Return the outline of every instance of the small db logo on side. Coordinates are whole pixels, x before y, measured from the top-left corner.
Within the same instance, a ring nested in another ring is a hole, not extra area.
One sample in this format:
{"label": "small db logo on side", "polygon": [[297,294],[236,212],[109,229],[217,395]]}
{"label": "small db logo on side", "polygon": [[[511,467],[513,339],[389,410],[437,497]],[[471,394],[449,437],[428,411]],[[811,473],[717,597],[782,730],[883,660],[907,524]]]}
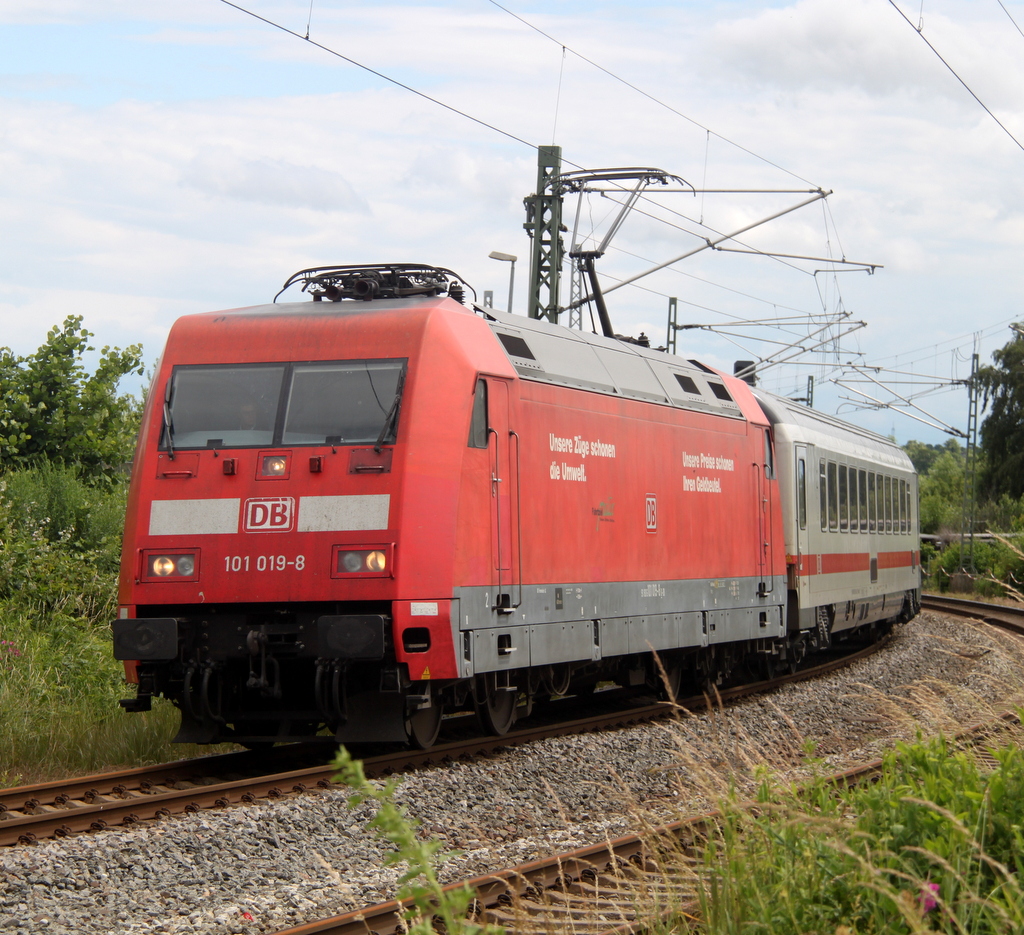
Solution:
{"label": "small db logo on side", "polygon": [[657,501],[655,495],[648,494],[646,497],[646,527],[648,532],[653,532],[657,531]]}
{"label": "small db logo on side", "polygon": [[249,532],[290,532],[294,523],[295,505],[294,498],[288,497],[249,499],[244,503],[244,531]]}

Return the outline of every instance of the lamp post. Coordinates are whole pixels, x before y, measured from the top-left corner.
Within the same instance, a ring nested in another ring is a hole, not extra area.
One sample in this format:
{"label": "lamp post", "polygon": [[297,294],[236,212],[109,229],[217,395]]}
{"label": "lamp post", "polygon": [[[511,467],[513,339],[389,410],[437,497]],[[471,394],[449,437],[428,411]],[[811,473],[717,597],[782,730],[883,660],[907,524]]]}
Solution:
{"label": "lamp post", "polygon": [[514,277],[515,263],[518,258],[513,255],[496,251],[492,251],[489,255],[489,258],[510,263],[510,272],[509,291],[507,311],[510,315],[512,312],[512,306],[514,283]]}

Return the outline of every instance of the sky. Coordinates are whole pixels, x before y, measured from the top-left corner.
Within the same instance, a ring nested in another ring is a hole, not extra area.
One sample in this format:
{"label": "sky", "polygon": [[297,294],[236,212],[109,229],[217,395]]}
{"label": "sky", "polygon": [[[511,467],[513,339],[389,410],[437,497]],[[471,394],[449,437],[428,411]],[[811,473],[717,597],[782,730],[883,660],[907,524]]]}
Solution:
{"label": "sky", "polygon": [[[678,299],[677,323],[708,326],[677,331],[677,353],[731,371],[733,360],[764,358],[798,338],[822,347],[762,371],[761,385],[789,396],[804,396],[813,376],[815,406],[887,435],[939,444],[966,427],[971,353],[985,362],[1013,336],[1007,325],[1023,320],[1024,156],[1024,0],[742,0],[609,3],[601,0],[462,0],[376,3],[321,0],[249,0],[238,8],[220,0],[0,0],[0,345],[28,355],[69,315],[81,315],[97,346],[142,343],[147,366],[154,366],[171,323],[180,315],[269,302],[292,271],[318,265],[409,261],[451,268],[502,309],[507,302],[510,264],[487,257],[493,251],[516,255],[514,312],[526,314],[529,245],[522,199],[536,189],[536,145],[560,144],[566,170],[655,166],[685,181],[687,189],[644,194],[597,264],[604,288],[784,211],[788,213],[649,275],[606,296],[616,331],[666,343],[668,298]],[[615,192],[582,198],[577,238],[592,248],[618,213]],[[874,403],[895,400],[892,390],[922,407],[930,425]],[[566,199],[566,225],[573,230],[577,197]],[[817,188],[832,194],[795,211]],[[827,262],[843,258],[875,268]]]}

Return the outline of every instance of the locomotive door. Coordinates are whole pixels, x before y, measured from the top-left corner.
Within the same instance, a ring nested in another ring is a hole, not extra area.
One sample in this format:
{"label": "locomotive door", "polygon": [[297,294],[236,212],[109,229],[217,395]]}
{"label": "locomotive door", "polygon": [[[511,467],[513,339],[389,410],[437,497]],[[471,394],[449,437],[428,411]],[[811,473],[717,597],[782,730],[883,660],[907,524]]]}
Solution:
{"label": "locomotive door", "polygon": [[772,522],[774,506],[773,486],[772,482],[775,477],[775,461],[771,437],[769,429],[763,429],[763,457],[761,465],[755,465],[758,527],[756,573],[759,581],[758,593],[764,596],[774,591],[773,562],[774,545],[773,541],[774,527]]}
{"label": "locomotive door", "polygon": [[492,567],[496,586],[494,609],[509,611],[520,603],[515,587],[520,578],[518,549],[519,545],[518,511],[519,507],[518,437],[510,428],[508,383],[499,379],[487,378],[489,421],[490,474],[491,532]]}

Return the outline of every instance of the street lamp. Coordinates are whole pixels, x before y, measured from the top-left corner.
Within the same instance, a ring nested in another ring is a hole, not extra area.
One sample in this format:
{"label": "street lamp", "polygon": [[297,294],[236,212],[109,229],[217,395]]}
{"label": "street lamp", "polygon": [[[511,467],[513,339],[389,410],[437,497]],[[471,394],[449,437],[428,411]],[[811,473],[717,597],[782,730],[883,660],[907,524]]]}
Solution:
{"label": "street lamp", "polygon": [[515,263],[518,258],[513,255],[496,251],[493,251],[489,254],[489,258],[510,263],[510,274],[509,291],[507,311],[511,315],[512,307]]}

